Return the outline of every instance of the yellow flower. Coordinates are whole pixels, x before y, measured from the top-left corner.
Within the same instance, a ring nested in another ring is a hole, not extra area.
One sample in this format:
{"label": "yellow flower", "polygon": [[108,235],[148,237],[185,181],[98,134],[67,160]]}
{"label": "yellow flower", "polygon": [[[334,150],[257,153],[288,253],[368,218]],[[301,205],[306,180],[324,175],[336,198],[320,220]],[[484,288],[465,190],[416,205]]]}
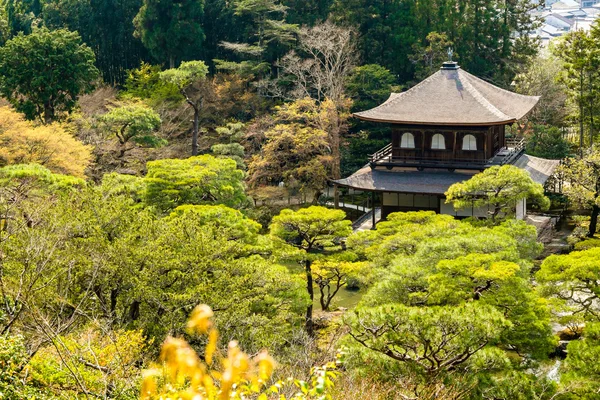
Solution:
{"label": "yellow flower", "polygon": [[255,361],[258,365],[258,375],[260,380],[264,382],[268,380],[271,376],[276,365],[275,360],[271,356],[270,357],[265,349],[255,358]]}
{"label": "yellow flower", "polygon": [[190,318],[187,324],[188,333],[206,334],[212,326],[212,318],[214,314],[211,308],[207,305],[202,304],[195,307],[191,314]]}
{"label": "yellow flower", "polygon": [[148,399],[152,397],[156,393],[157,389],[156,377],[161,375],[159,370],[155,369],[150,369],[142,371],[141,399]]}

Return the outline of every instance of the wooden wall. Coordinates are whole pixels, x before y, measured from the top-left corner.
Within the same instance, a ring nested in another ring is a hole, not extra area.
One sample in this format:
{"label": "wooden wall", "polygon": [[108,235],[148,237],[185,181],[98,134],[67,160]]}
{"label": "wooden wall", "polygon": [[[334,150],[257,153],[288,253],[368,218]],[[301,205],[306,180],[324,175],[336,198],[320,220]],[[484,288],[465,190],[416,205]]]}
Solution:
{"label": "wooden wall", "polygon": [[[492,127],[447,127],[433,127],[429,128],[417,127],[392,127],[392,137],[393,157],[398,160],[423,159],[428,159],[436,161],[484,161],[493,157],[505,144],[505,126],[494,126]],[[400,147],[402,135],[407,132],[413,133],[415,141],[415,149],[405,149]],[[462,150],[463,138],[469,134],[475,136],[477,143],[477,151]],[[432,149],[432,139],[435,134],[442,134],[445,139],[446,150]]]}

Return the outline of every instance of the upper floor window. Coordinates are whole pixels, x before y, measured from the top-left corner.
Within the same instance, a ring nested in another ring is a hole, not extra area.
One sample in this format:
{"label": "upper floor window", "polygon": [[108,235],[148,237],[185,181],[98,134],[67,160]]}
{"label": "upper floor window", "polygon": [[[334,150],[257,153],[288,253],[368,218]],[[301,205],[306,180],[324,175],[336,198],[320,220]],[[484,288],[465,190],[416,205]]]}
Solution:
{"label": "upper floor window", "polygon": [[474,135],[468,134],[469,135],[465,135],[463,139],[462,150],[473,151],[477,150],[477,143],[476,139]]}
{"label": "upper floor window", "polygon": [[441,134],[434,134],[432,138],[432,142],[431,149],[442,149],[442,150],[446,149],[444,136]]}
{"label": "upper floor window", "polygon": [[414,135],[411,133],[404,133],[401,138],[401,143],[400,147],[402,148],[413,149],[415,148],[415,142]]}

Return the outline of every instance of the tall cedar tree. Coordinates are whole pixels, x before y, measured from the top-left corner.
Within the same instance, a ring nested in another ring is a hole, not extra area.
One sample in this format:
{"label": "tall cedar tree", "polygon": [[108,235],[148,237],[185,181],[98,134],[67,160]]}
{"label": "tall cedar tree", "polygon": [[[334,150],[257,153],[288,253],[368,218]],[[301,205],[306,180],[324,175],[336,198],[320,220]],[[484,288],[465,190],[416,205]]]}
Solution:
{"label": "tall cedar tree", "polygon": [[144,0],[142,6],[134,19],[135,35],[140,38],[145,46],[156,60],[162,63],[168,63],[169,67],[173,68],[181,61],[197,58],[200,54],[205,36],[202,25],[204,10],[204,0]]}

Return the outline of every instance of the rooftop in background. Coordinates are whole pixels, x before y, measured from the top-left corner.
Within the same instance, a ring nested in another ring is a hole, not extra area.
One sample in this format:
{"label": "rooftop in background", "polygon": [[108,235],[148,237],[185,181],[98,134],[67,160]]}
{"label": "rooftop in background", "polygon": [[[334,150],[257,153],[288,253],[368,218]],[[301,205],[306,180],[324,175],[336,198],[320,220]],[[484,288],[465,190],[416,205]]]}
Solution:
{"label": "rooftop in background", "polygon": [[446,62],[442,69],[409,90],[401,93],[392,93],[387,101],[374,109],[353,114],[358,118],[370,121],[394,123],[395,124],[463,126],[486,126],[510,124],[524,117],[539,102],[539,97],[520,95],[497,87],[461,69],[456,63]]}

